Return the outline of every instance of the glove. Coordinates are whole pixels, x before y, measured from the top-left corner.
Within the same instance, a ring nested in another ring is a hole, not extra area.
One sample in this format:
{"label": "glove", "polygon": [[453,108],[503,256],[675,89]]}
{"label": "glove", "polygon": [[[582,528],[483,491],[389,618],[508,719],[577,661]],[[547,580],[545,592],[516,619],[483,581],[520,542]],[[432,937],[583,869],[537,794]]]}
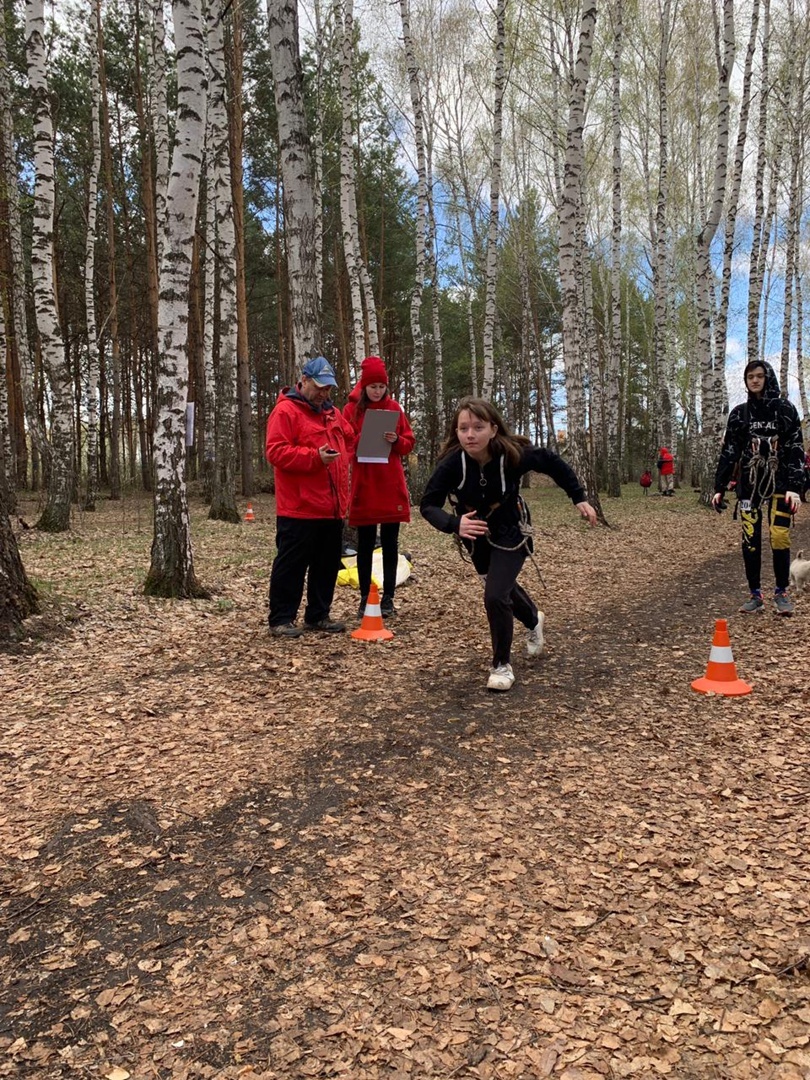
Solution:
{"label": "glove", "polygon": [[785,494],[785,501],[791,513],[795,514],[798,510],[801,502],[800,497],[797,493],[788,490]]}

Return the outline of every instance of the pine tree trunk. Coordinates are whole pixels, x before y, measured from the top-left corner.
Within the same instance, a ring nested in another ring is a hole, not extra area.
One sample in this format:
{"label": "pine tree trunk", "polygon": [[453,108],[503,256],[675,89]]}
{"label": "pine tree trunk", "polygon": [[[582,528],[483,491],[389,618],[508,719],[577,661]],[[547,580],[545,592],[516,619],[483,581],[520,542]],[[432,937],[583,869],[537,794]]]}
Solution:
{"label": "pine tree trunk", "polygon": [[47,369],[51,391],[51,455],[47,501],[37,525],[43,531],[56,532],[67,531],[70,526],[70,512],[74,473],[74,449],[71,374],[66,361],[56,303],[53,257],[53,237],[55,189],[53,131],[50,109],[44,29],[44,0],[26,0],[26,53],[34,116],[34,159],[35,177],[31,257],[35,310],[43,360]]}
{"label": "pine tree trunk", "polygon": [[154,444],[155,511],[150,570],[144,587],[147,595],[180,598],[201,597],[207,595],[194,574],[185,474],[186,462],[186,409],[188,398],[188,320],[189,288],[200,185],[201,155],[205,131],[206,91],[203,24],[200,0],[175,0],[173,8],[177,62],[177,113],[175,143],[167,198],[163,258],[160,270],[159,354],[156,429]]}
{"label": "pine tree trunk", "polygon": [[39,608],[36,591],[27,579],[9,518],[9,494],[4,477],[0,473],[0,641],[8,641],[16,636],[25,618],[38,612]]}

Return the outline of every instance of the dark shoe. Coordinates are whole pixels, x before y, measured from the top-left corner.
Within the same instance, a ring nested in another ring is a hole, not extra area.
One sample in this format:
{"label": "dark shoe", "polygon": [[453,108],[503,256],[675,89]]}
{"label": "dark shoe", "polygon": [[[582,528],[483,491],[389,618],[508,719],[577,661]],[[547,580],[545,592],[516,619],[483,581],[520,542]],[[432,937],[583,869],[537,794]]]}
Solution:
{"label": "dark shoe", "polygon": [[775,614],[782,616],[791,616],[794,612],[794,605],[785,592],[779,592],[774,595],[774,602],[776,610]]}
{"label": "dark shoe", "polygon": [[363,596],[360,601],[357,614],[360,619],[364,617],[366,605],[368,600],[368,596]]}
{"label": "dark shoe", "polygon": [[276,637],[295,638],[302,636],[304,632],[301,628],[297,627],[291,622],[286,624],[282,624],[270,626],[269,630],[271,635]]}
{"label": "dark shoe", "polygon": [[344,632],[346,628],[344,623],[339,621],[333,620],[329,618],[325,618],[315,623],[305,623],[305,629],[308,631],[328,633],[340,633]]}
{"label": "dark shoe", "polygon": [[381,613],[382,617],[387,618],[395,617],[396,613],[393,601],[393,596],[389,595],[383,595],[380,605]]}

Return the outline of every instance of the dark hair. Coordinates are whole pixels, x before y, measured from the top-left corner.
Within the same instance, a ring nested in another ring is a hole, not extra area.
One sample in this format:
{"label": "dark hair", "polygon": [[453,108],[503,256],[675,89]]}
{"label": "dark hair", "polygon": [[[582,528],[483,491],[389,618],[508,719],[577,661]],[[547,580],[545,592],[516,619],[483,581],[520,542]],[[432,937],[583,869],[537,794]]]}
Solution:
{"label": "dark hair", "polygon": [[439,452],[439,460],[460,447],[457,431],[459,416],[462,411],[467,411],[481,420],[492,424],[498,429],[492,441],[493,454],[505,455],[508,465],[515,466],[519,464],[523,449],[530,445],[530,440],[523,436],[512,434],[498,410],[486,399],[469,396],[461,399],[450,422],[445,440]]}
{"label": "dark hair", "polygon": [[[356,415],[361,418],[371,402],[367,394],[367,388],[363,387],[361,391],[356,407]],[[380,399],[380,402],[384,401],[389,395],[389,391],[386,387],[386,391]]]}

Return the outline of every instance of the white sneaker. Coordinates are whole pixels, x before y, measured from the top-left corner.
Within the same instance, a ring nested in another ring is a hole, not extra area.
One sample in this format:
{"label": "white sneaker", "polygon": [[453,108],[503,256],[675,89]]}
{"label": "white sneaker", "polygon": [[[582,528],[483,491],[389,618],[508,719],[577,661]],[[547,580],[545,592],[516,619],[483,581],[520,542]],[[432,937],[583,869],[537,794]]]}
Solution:
{"label": "white sneaker", "polygon": [[515,677],[511,665],[505,664],[491,669],[487,684],[487,689],[497,691],[506,691],[510,690],[515,681]]}
{"label": "white sneaker", "polygon": [[538,611],[538,619],[537,623],[533,629],[527,630],[527,642],[526,649],[528,657],[533,657],[541,655],[544,650],[544,636],[543,631],[545,618],[543,612]]}

